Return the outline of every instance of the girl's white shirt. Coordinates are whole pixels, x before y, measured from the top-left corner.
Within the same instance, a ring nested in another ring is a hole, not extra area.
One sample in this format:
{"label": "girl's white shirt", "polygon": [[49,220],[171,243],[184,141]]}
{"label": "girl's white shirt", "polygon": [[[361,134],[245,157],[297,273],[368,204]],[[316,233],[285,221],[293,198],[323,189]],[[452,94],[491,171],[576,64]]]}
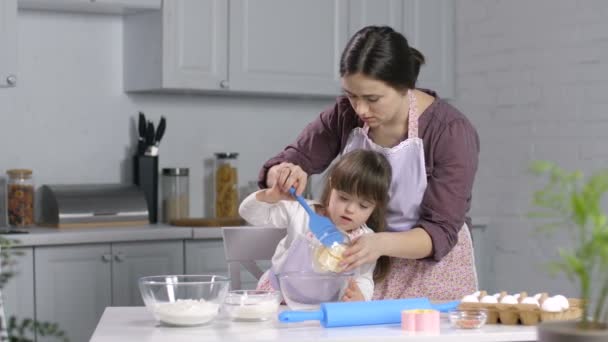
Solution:
{"label": "girl's white shirt", "polygon": [[[278,244],[272,259],[272,268],[275,273],[279,273],[280,269],[287,257],[287,252],[293,241],[298,237],[302,237],[309,241],[315,239],[312,233],[309,229],[309,216],[300,204],[295,201],[281,201],[272,204],[260,201],[255,198],[258,192],[254,192],[244,199],[239,208],[239,212],[240,216],[254,226],[264,226],[278,228],[286,228],[287,234]],[[371,300],[374,290],[373,272],[375,267],[375,263],[365,264],[354,270],[355,275],[354,278],[362,293],[366,300]],[[347,233],[351,239],[355,239],[364,234],[371,234],[375,232],[364,224],[359,228]],[[313,201],[307,201],[312,209],[320,203]]]}

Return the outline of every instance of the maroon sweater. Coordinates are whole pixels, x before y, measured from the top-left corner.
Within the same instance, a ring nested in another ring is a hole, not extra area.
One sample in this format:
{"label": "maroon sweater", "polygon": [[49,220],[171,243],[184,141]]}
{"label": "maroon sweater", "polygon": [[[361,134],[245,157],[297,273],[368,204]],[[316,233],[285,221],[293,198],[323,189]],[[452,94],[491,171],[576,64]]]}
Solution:
{"label": "maroon sweater", "polygon": [[[479,140],[476,130],[465,116],[449,104],[436,96],[433,91],[423,90],[436,98],[433,102],[419,117],[419,133],[423,141],[428,185],[424,194],[420,209],[420,217],[416,226],[425,229],[432,239],[433,247],[432,258],[438,261],[450,251],[457,242],[458,233],[466,220],[470,226],[470,220],[466,215],[470,208],[473,183],[478,164]],[[290,144],[280,153],[265,163],[259,175],[260,187],[266,187],[265,180],[268,169],[272,166],[285,161],[299,165],[307,174],[315,174],[323,172],[343,149],[352,130],[363,125],[346,97],[339,97],[333,106],[322,112],[318,118],[307,126],[294,143]],[[408,175],[392,175],[396,177]]]}

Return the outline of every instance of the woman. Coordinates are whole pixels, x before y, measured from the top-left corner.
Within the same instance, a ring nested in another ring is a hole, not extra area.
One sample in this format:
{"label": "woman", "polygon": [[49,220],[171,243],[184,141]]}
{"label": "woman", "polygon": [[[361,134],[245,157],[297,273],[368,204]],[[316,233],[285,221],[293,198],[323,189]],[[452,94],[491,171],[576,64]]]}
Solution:
{"label": "woman", "polygon": [[390,197],[387,215],[387,232],[362,236],[345,253],[344,263],[349,270],[365,263],[373,262],[383,255],[391,257],[391,268],[386,279],[375,287],[374,299],[428,296],[435,300],[457,299],[476,290],[477,285],[471,237],[465,219],[470,206],[472,187],[477,166],[480,142],[474,128],[464,115],[429,90],[415,89],[415,83],[419,69],[424,60],[422,54],[409,46],[404,36],[388,27],[369,26],[360,30],[350,39],[341,56],[340,65],[341,82],[345,95],[305,128],[296,141],[275,157],[266,162],[260,173],[260,185],[267,187],[278,183],[283,192],[294,186],[299,194],[304,190],[308,175],[323,172],[337,155],[356,149],[372,149],[385,155],[391,164],[393,176],[389,193]]}

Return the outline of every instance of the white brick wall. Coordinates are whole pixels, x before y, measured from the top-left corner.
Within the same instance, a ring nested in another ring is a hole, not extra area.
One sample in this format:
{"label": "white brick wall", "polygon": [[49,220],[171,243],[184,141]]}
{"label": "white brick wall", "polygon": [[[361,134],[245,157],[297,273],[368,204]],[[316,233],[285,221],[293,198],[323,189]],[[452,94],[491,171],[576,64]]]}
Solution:
{"label": "white brick wall", "polygon": [[[556,254],[553,245],[545,237],[534,235],[534,223],[524,216],[530,208],[531,193],[540,183],[525,172],[529,162],[535,159],[554,160],[569,169],[581,169],[587,173],[608,166],[608,18],[608,2],[600,0],[533,0],[457,0],[456,5],[456,72],[457,91],[454,104],[472,119],[478,130],[481,141],[480,166],[476,181],[472,214],[491,218],[490,228],[496,244],[494,260],[495,281],[492,290],[529,291],[549,290],[576,295],[575,286],[560,278],[556,281],[549,277],[542,264]],[[559,240],[563,243],[568,240],[562,236]]]}

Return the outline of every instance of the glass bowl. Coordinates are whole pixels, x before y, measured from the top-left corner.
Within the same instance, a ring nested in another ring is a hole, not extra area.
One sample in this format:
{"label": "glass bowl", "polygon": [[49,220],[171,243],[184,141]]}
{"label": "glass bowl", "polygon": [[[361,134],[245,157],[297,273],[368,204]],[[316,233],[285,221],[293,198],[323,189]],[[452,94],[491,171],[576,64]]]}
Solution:
{"label": "glass bowl", "polygon": [[139,278],[139,287],[144,303],[148,309],[161,324],[173,326],[194,326],[208,323],[218,315],[220,306],[224,302],[229,286],[229,278],[216,275],[164,275]]}
{"label": "glass bowl", "polygon": [[487,310],[483,309],[457,309],[449,312],[449,320],[453,327],[461,329],[477,329],[482,327],[486,323],[487,317]]}
{"label": "glass bowl", "polygon": [[271,319],[277,316],[279,307],[281,300],[280,292],[276,291],[252,290],[235,290],[229,291],[224,303],[224,310],[230,319],[237,321],[263,321]]}
{"label": "glass bowl", "polygon": [[289,308],[293,310],[317,310],[322,303],[339,301],[344,291],[348,284],[348,279],[353,276],[353,273],[320,273],[300,271],[294,272],[285,272],[278,275],[280,289],[284,299]]}

